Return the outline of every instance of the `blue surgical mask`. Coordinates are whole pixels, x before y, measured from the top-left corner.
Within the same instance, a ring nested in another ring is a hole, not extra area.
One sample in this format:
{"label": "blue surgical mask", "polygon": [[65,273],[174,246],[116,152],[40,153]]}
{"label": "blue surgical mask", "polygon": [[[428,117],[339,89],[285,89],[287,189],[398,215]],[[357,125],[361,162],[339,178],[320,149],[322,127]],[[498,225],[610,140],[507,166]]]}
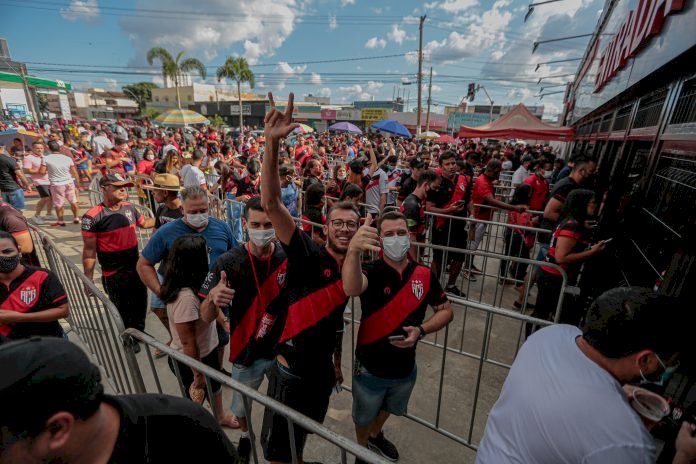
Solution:
{"label": "blue surgical mask", "polygon": [[640,385],[648,385],[650,384],[662,387],[667,384],[679,366],[679,362],[676,365],[667,367],[658,355],[655,352],[655,356],[659,363],[662,367],[663,371],[659,379],[660,380],[650,380],[646,377],[641,369],[639,370],[641,378]]}

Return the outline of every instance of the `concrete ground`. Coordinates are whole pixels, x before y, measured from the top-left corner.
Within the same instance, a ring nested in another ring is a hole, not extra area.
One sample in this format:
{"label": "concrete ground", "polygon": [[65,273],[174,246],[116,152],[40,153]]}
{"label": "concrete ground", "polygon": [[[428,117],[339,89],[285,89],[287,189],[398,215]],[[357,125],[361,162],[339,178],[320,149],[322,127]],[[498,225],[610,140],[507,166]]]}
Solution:
{"label": "concrete ground", "polygon": [[[488,412],[498,397],[508,369],[504,366],[512,362],[520,343],[521,323],[513,318],[455,305],[455,318],[446,332],[429,335],[426,340],[438,346],[421,343],[417,351],[418,378],[409,406],[409,414],[445,432],[439,433],[409,418],[390,418],[385,427],[386,436],[394,442],[401,454],[400,464],[412,464],[426,462],[449,463],[474,463],[475,452],[446,435],[454,435],[461,441],[477,444],[482,436]],[[485,269],[490,276],[479,276],[477,282],[464,282],[466,292],[477,300],[497,301],[501,307],[511,308],[516,294],[512,287],[497,284],[497,260],[489,260],[485,263],[478,257],[475,264]],[[340,434],[353,439],[354,433],[351,415],[352,399],[349,391],[345,390],[332,396],[324,426]],[[63,254],[81,267],[82,241],[78,224],[69,224],[64,229],[44,225],[39,228],[54,239]],[[328,463],[340,463],[340,456],[336,448],[314,436],[310,436],[306,448],[305,459]],[[343,371],[347,388],[351,384],[352,350],[357,326],[348,322],[344,339]],[[180,395],[178,383],[168,367],[165,358],[155,359],[155,368],[165,393]],[[164,342],[168,341],[168,334],[154,314],[148,313],[145,331]],[[144,351],[137,356],[149,392],[157,391],[147,357]],[[252,425],[258,437],[262,420],[262,408],[257,405],[252,415]],[[32,218],[36,199],[28,198],[25,216]],[[224,388],[224,404],[229,405],[231,398],[231,390]],[[490,362],[480,363],[476,358],[483,352]],[[231,430],[230,437],[236,442],[240,433]],[[70,335],[73,340],[81,342],[74,330]],[[359,301],[355,300],[355,315],[359,315]],[[442,347],[446,339],[449,350],[445,353]],[[80,200],[88,202],[87,195],[83,193]],[[68,209],[65,220],[73,220]],[[86,204],[81,207],[81,213],[88,209]],[[260,391],[266,392],[266,381]],[[230,370],[230,364],[226,362],[226,369]]]}

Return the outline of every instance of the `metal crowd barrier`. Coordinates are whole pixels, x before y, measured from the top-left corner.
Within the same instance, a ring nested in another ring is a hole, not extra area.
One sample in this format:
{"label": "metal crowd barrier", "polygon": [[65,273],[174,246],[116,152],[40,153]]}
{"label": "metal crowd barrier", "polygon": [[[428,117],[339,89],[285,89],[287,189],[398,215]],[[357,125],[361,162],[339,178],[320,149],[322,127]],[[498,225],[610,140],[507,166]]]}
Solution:
{"label": "metal crowd barrier", "polygon": [[[146,229],[138,227],[136,227],[136,232],[138,243],[138,250],[141,251],[143,250],[153,233],[153,229],[151,228]],[[138,204],[133,204],[136,210],[141,213],[146,220],[150,219],[155,217],[151,209],[145,206],[142,206]]]}
{"label": "metal crowd barrier", "polygon": [[125,348],[121,335],[125,328],[118,310],[103,292],[89,279],[84,274],[80,268],[61,252],[51,238],[34,226],[29,226],[35,246],[40,245],[43,251],[39,257],[43,259],[42,264],[56,274],[64,286],[68,296],[69,308],[68,322],[71,330],[75,331],[86,349],[103,369],[105,382],[117,393],[123,394],[141,392],[144,386],[137,367],[137,362],[133,352]]}
{"label": "metal crowd barrier", "polygon": [[[151,392],[186,395],[178,366],[174,363],[175,376],[178,382],[178,392],[164,391],[162,382],[152,352],[157,349],[164,353],[169,358],[179,362],[201,373],[204,376],[209,399],[213,397],[211,379],[243,395],[244,408],[249,412],[253,403],[257,403],[284,417],[287,421],[292,451],[292,463],[296,464],[300,461],[294,445],[295,432],[299,427],[312,433],[317,437],[331,445],[337,450],[342,464],[347,464],[349,454],[369,464],[385,464],[389,462],[349,439],[330,430],[319,423],[305,416],[291,408],[225,375],[214,369],[175,350],[150,336],[135,329],[129,329],[125,331],[125,337],[131,337],[150,348],[145,350],[147,354],[147,364],[141,363],[139,369],[148,370],[145,377],[153,379],[144,386],[142,392]],[[247,414],[247,419],[250,438],[252,445],[252,461],[257,464],[261,462],[258,455],[256,429],[259,424],[253,425],[253,414]]]}

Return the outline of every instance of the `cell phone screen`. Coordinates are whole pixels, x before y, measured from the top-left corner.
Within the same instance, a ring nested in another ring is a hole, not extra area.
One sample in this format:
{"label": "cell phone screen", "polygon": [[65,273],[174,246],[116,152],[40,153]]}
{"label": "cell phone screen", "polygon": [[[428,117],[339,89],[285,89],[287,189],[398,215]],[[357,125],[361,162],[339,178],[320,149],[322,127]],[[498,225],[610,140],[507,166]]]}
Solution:
{"label": "cell phone screen", "polygon": [[405,340],[406,337],[403,335],[396,335],[392,336],[389,336],[388,339],[390,341],[401,341]]}

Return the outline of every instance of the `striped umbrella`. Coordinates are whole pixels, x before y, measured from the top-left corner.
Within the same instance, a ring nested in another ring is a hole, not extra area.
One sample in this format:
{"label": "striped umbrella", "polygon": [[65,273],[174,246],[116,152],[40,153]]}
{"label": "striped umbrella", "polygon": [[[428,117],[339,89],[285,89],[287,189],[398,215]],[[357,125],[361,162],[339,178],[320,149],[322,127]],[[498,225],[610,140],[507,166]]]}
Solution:
{"label": "striped umbrella", "polygon": [[313,128],[305,124],[300,123],[298,128],[294,129],[293,132],[302,134],[315,132]]}
{"label": "striped umbrella", "polygon": [[156,117],[155,120],[164,126],[186,126],[196,124],[208,124],[209,120],[199,113],[185,109],[171,109],[173,110],[168,110]]}
{"label": "striped umbrella", "polygon": [[435,138],[439,137],[439,134],[433,131],[425,131],[427,132],[423,132],[417,137],[420,138]]}
{"label": "striped umbrella", "polygon": [[22,128],[18,129],[12,129],[0,132],[0,143],[10,146],[14,138],[19,138],[25,146],[30,146],[35,141],[41,139],[41,135],[38,133],[30,131],[29,131]]}

